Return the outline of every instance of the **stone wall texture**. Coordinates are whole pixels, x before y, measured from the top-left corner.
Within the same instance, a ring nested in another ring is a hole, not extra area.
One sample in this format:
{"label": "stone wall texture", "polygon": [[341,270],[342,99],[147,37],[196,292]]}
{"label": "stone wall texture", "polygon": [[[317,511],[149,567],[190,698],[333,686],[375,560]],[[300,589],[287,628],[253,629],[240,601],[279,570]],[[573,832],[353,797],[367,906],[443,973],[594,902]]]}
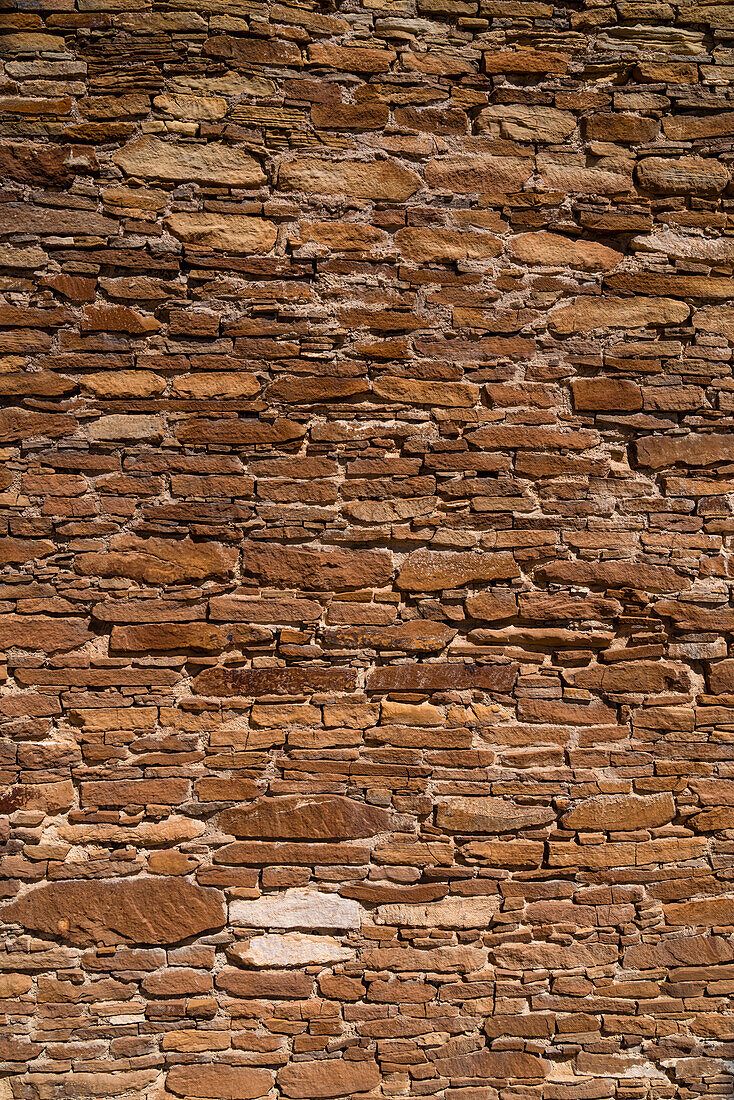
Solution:
{"label": "stone wall texture", "polygon": [[1,650],[0,1100],[317,1100],[437,1097],[441,1100],[635,1100],[731,1096],[734,1082],[734,566],[734,178],[734,4],[677,0],[58,0],[9,3],[0,18],[0,644]]}

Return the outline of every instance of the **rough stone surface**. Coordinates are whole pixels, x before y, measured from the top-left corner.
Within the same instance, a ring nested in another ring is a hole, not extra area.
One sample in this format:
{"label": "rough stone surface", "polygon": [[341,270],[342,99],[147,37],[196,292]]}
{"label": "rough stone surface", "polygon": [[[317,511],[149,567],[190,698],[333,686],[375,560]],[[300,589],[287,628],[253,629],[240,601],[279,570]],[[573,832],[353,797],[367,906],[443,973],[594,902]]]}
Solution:
{"label": "rough stone surface", "polygon": [[718,1100],[734,1090],[734,5],[666,0],[201,0],[24,1],[6,6],[0,38],[0,872],[0,1100]]}
{"label": "rough stone surface", "polygon": [[359,929],[361,920],[360,907],[356,902],[336,895],[309,888],[296,888],[254,901],[234,900],[230,906],[230,920],[235,924],[258,928],[293,929]]}
{"label": "rough stone surface", "polygon": [[328,1098],[345,1097],[370,1091],[378,1085],[381,1079],[380,1068],[376,1061],[333,1059],[294,1063],[280,1070],[278,1074],[278,1085],[284,1095],[295,1100],[324,1100]]}
{"label": "rough stone surface", "polygon": [[323,965],[343,962],[352,958],[355,953],[353,949],[341,945],[337,939],[328,935],[316,936],[295,932],[282,935],[271,934],[253,937],[246,945],[234,947],[229,953],[243,966],[263,968],[296,967],[317,964]]}
{"label": "rough stone surface", "polygon": [[249,837],[265,837],[314,839],[344,839],[369,837],[389,830],[393,820],[390,813],[381,808],[367,805],[340,796],[320,795],[309,796],[283,795],[278,797],[267,797],[253,802],[250,806],[226,811],[220,816],[220,827],[236,836]]}
{"label": "rough stone surface", "polygon": [[128,881],[51,883],[32,888],[27,894],[5,906],[2,911],[3,918],[31,930],[80,944],[109,943],[162,944],[175,943],[209,930],[216,930],[224,924],[224,910],[221,893],[173,878],[140,878]]}

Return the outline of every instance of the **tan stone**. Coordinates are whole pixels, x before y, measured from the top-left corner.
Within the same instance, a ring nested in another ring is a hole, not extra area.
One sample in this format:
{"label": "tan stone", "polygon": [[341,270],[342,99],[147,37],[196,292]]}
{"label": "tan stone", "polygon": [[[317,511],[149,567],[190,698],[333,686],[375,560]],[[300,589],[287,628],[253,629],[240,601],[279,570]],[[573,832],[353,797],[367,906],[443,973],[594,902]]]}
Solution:
{"label": "tan stone", "polygon": [[734,897],[724,896],[710,897],[668,904],[664,906],[665,917],[668,925],[689,927],[700,926],[734,926]]}
{"label": "tan stone", "polygon": [[483,259],[497,256],[501,250],[501,245],[498,239],[490,234],[474,233],[448,229],[421,227],[407,227],[399,230],[395,235],[395,242],[404,256],[416,262],[446,262],[467,259]]}
{"label": "tan stone", "polygon": [[506,942],[492,949],[491,954],[496,964],[503,968],[523,971],[537,969],[567,971],[571,969],[615,965],[618,959],[618,950],[615,945],[599,943],[580,944],[576,943],[567,946],[557,943],[544,942],[526,943],[516,943]]}
{"label": "tan stone", "polygon": [[466,929],[487,928],[500,908],[500,897],[490,896],[489,897],[449,898],[423,904],[393,904],[379,905],[374,914],[376,923],[412,928],[447,928]]}
{"label": "tan stone", "polygon": [[555,310],[549,315],[549,326],[555,334],[568,335],[604,328],[640,328],[657,325],[680,324],[688,318],[691,310],[685,303],[666,298],[622,298],[583,296]]}
{"label": "tan stone", "polygon": [[511,832],[527,827],[547,824],[556,819],[555,811],[548,807],[521,805],[502,798],[486,797],[455,797],[438,803],[436,814],[436,824],[450,833],[502,833]]}
{"label": "tan stone", "polygon": [[313,930],[359,930],[361,920],[359,904],[355,901],[311,888],[294,888],[280,893],[269,894],[253,901],[236,899],[230,903],[229,914],[231,923],[248,927],[282,930],[302,929]]}
{"label": "tan stone", "polygon": [[16,648],[28,650],[42,650],[48,653],[66,652],[84,645],[92,636],[84,619],[65,619],[39,615],[18,615],[12,614],[0,615],[0,649]]}
{"label": "tan stone", "polygon": [[342,195],[347,199],[375,199],[383,201],[403,202],[420,188],[421,182],[416,173],[391,160],[378,160],[366,162],[344,160],[334,161],[312,157],[302,157],[281,164],[278,177],[278,186],[280,190],[332,195]]}
{"label": "tan stone", "polygon": [[133,140],[113,155],[113,159],[128,176],[177,182],[193,181],[199,184],[216,184],[235,187],[256,188],[265,182],[265,175],[259,163],[240,147],[216,143],[198,143],[179,141],[168,141],[152,136],[146,136]]}
{"label": "tan stone", "polygon": [[599,831],[629,831],[666,824],[674,818],[676,811],[673,796],[667,793],[646,796],[626,795],[599,795],[586,800],[565,813],[562,819],[563,827],[569,829]]}
{"label": "tan stone", "polygon": [[666,936],[657,943],[639,943],[626,948],[624,954],[624,967],[638,970],[688,966],[707,966],[731,962],[734,958],[734,946],[725,938],[709,935],[687,936],[678,934]]}
{"label": "tan stone", "polygon": [[533,174],[533,161],[524,157],[478,156],[460,156],[430,160],[426,165],[425,174],[426,183],[432,187],[464,194],[478,193],[513,192],[520,191]]}
{"label": "tan stone", "polygon": [[711,466],[723,461],[730,461],[734,455],[734,436],[727,434],[703,434],[690,433],[683,435],[670,436],[664,435],[644,436],[637,440],[635,448],[637,460],[640,466],[656,469],[665,466],[672,466],[679,463],[688,466]]}
{"label": "tan stone", "polygon": [[716,306],[706,306],[695,310],[693,318],[694,328],[705,332],[716,333],[724,337],[731,342],[734,342],[734,306],[718,305]]}
{"label": "tan stone", "polygon": [[684,156],[677,158],[644,157],[637,167],[637,180],[641,187],[654,192],[669,195],[679,195],[696,194],[710,196],[718,195],[728,184],[730,175],[726,165],[714,157]]}
{"label": "tan stone", "polygon": [[517,1051],[493,1051],[483,1050],[475,1053],[435,1059],[435,1067],[441,1076],[452,1078],[472,1078],[498,1080],[504,1081],[517,1078],[523,1080],[542,1080],[550,1073],[551,1063],[535,1055]]}
{"label": "tan stone", "polygon": [[606,413],[636,411],[642,408],[643,400],[641,386],[629,380],[604,377],[574,379],[571,384],[575,409],[582,411],[598,411]]}
{"label": "tan stone", "polygon": [[345,590],[373,586],[380,587],[388,582],[392,574],[391,556],[384,550],[304,549],[249,542],[244,544],[243,562],[245,571],[260,578],[263,583],[312,590]]}
{"label": "tan stone", "polygon": [[593,241],[569,238],[559,234],[543,231],[515,235],[509,239],[509,252],[517,259],[525,263],[543,266],[564,267],[568,266],[590,271],[607,271],[613,269],[622,260],[622,254],[614,249]]}
{"label": "tan stone", "polygon": [[292,243],[305,244],[311,241],[335,251],[356,251],[369,250],[386,241],[388,234],[368,224],[346,221],[338,222],[318,221],[316,222],[302,222],[298,228],[298,235]]}
{"label": "tan stone", "polygon": [[614,588],[625,587],[653,592],[671,592],[680,591],[690,586],[691,578],[678,574],[670,566],[660,566],[627,560],[591,562],[577,560],[573,561],[558,561],[540,568],[537,572],[539,579],[560,583],[585,585],[591,587]]}
{"label": "tan stone", "polygon": [[154,106],[168,116],[185,121],[199,120],[204,121],[215,121],[224,117],[227,111],[227,100],[220,96],[203,96],[187,93],[174,92],[159,95],[154,97]]}
{"label": "tan stone", "polygon": [[381,376],[373,382],[373,391],[379,396],[389,401],[395,401],[407,404],[421,404],[459,408],[471,408],[478,402],[479,388],[473,384],[456,382],[435,382],[399,377]]}
{"label": "tan stone", "polygon": [[260,384],[255,374],[246,372],[216,372],[183,375],[174,379],[171,388],[175,396],[197,400],[208,399],[234,400],[250,398],[259,392]]}
{"label": "tan stone", "polygon": [[172,214],[165,222],[171,233],[186,244],[234,253],[263,253],[272,250],[277,236],[277,228],[274,223],[255,217],[233,214],[196,213],[192,214]]}

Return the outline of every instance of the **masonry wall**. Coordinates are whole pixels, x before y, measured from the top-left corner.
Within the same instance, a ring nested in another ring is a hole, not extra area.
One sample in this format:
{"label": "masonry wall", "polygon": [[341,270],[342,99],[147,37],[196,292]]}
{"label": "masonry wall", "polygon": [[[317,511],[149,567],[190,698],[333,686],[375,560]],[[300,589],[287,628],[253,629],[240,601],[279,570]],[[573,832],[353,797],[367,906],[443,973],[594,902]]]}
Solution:
{"label": "masonry wall", "polygon": [[733,234],[734,8],[728,3],[481,0],[351,0],[297,4],[236,0],[45,0],[7,8],[0,19],[0,439],[2,715],[1,800],[0,1100],[315,1100],[437,1097],[443,1100],[635,1100],[731,1096],[734,1061],[734,680],[731,536],[734,532]]}

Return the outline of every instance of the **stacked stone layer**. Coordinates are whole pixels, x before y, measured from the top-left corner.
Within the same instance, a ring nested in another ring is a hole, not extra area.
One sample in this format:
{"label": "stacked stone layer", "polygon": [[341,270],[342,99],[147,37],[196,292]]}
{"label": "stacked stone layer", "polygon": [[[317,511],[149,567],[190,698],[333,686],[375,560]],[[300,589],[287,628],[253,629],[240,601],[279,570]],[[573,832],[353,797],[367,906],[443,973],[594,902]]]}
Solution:
{"label": "stacked stone layer", "polygon": [[7,8],[0,24],[0,439],[2,715],[0,1036],[0,1100],[222,1100],[435,1097],[445,1100],[633,1100],[731,1095],[734,1060],[734,680],[731,536],[734,532],[734,235],[734,10],[731,5],[626,0],[552,4],[539,0],[353,0],[338,2],[43,0]]}

